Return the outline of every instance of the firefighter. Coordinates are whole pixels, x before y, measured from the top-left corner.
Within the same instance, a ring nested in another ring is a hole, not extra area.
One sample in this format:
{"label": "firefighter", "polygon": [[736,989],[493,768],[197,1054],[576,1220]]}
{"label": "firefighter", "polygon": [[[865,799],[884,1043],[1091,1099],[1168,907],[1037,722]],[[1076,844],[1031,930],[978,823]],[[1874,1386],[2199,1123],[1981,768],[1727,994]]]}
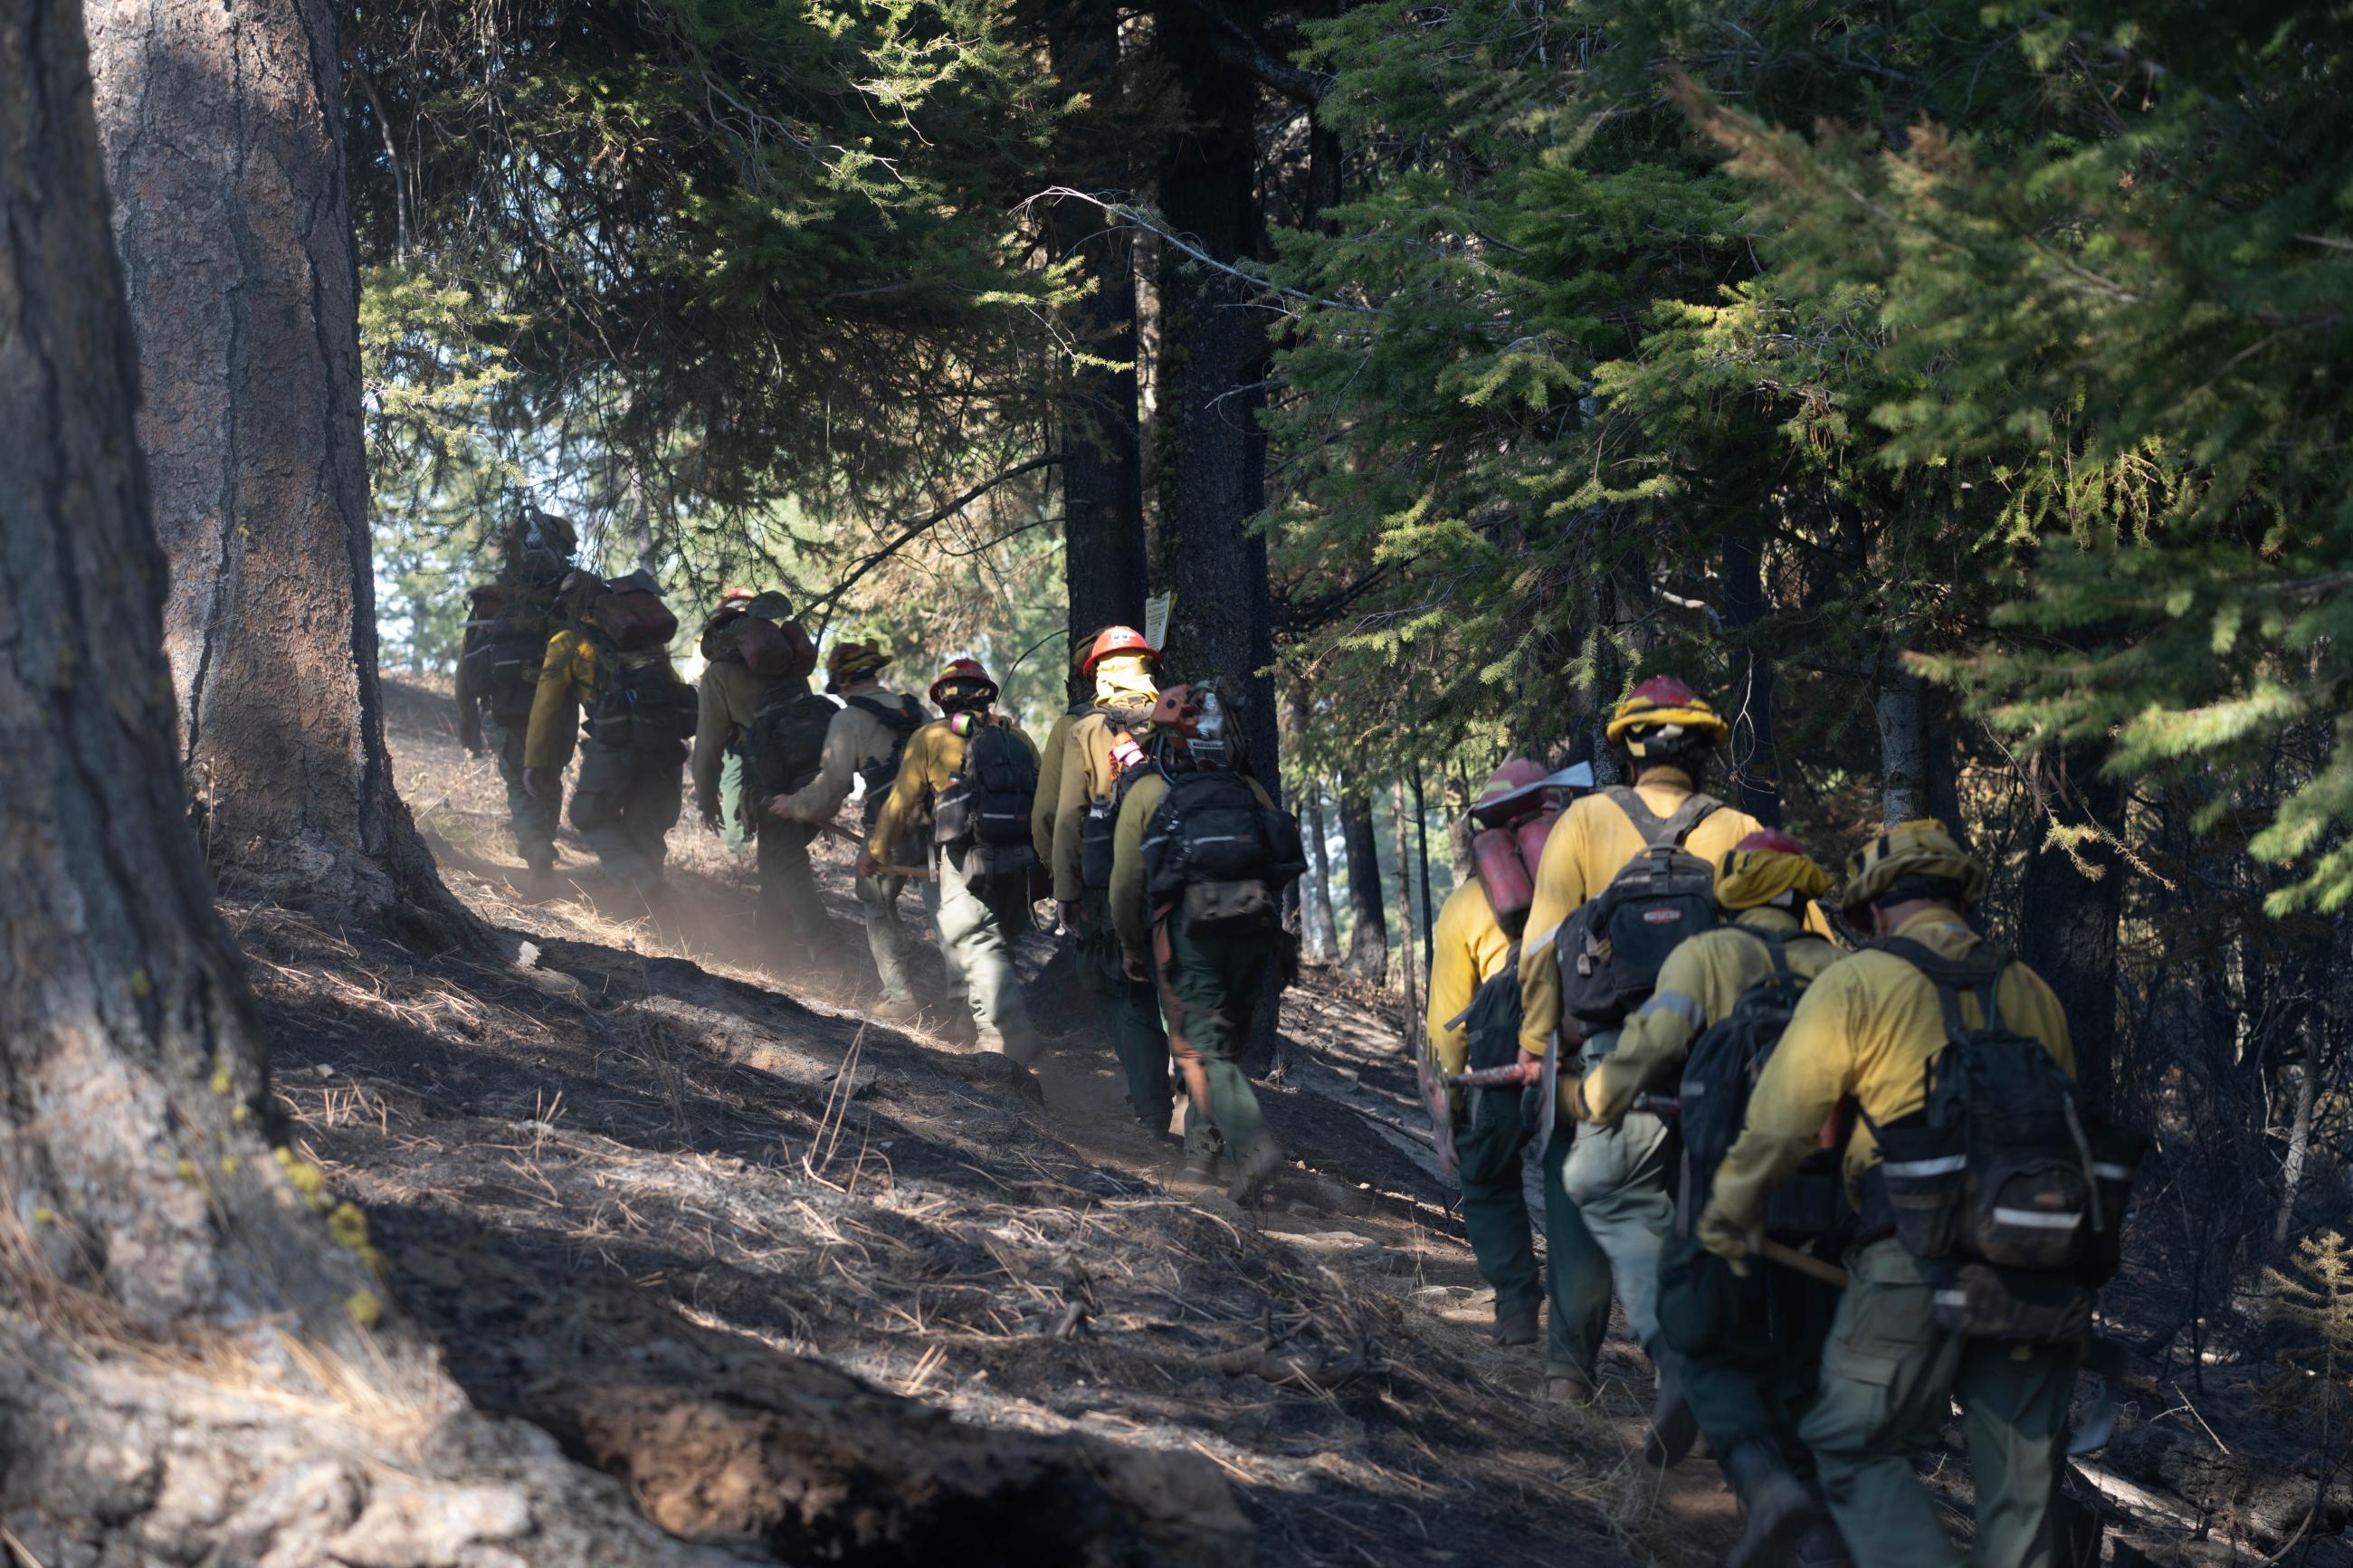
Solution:
{"label": "firefighter", "polygon": [[[1691,1191],[1685,1191],[1683,1218],[1661,1255],[1658,1313],[1663,1342],[1677,1357],[1679,1385],[1746,1513],[1746,1531],[1727,1559],[1728,1568],[1759,1568],[1780,1562],[1794,1544],[1798,1563],[1817,1568],[1846,1561],[1839,1539],[1804,1484],[1814,1469],[1796,1427],[1813,1396],[1823,1342],[1836,1302],[1836,1290],[1804,1273],[1779,1268],[1740,1278],[1690,1235]],[[1769,828],[1744,838],[1718,862],[1715,898],[1730,923],[1678,945],[1661,970],[1657,990],[1626,1024],[1615,1052],[1583,1074],[1577,1100],[1583,1119],[1607,1127],[1620,1122],[1639,1092],[1674,1094],[1679,1078],[1684,1086],[1687,1138],[1700,1139],[1704,1106],[1731,1112],[1746,1088],[1746,1054],[1771,1047],[1801,989],[1844,956],[1832,943],[1804,930],[1804,910],[1831,886],[1831,878],[1789,835]],[[1740,1034],[1692,1067],[1720,1063],[1732,1069],[1700,1082],[1684,1074],[1694,1040],[1721,1024]]]}
{"label": "firefighter", "polygon": [[[525,739],[526,785],[535,799],[554,802],[585,710],[586,741],[570,808],[571,822],[597,853],[602,868],[620,886],[649,900],[660,889],[668,833],[681,812],[681,773],[693,725],[693,691],[676,678],[666,646],[677,625],[662,605],[653,574],[641,571],[605,583],[586,573],[573,573],[564,593],[567,624],[551,635],[543,656]],[[626,632],[629,626],[653,627],[642,647]]]}
{"label": "firefighter", "polygon": [[1158,695],[1158,655],[1139,631],[1112,626],[1093,638],[1081,669],[1092,688],[1092,701],[1071,724],[1059,767],[1050,856],[1055,899],[1065,928],[1077,932],[1080,983],[1102,1004],[1105,1033],[1124,1072],[1131,1109],[1138,1123],[1155,1134],[1166,1131],[1172,1107],[1167,1039],[1154,986],[1125,976],[1120,939],[1109,914],[1115,823],[1123,778],[1145,761],[1142,748]]}
{"label": "firefighter", "polygon": [[725,759],[740,757],[764,920],[784,947],[788,965],[797,971],[839,977],[847,969],[846,955],[818,889],[808,848],[817,830],[810,823],[766,809],[771,802],[812,782],[837,706],[807,687],[816,661],[814,647],[785,595],[771,591],[723,603],[702,642],[707,661],[701,679],[691,772],[698,811],[706,827],[723,833]]}
{"label": "firefighter", "polygon": [[1092,682],[1085,671],[1094,643],[1107,628],[1100,628],[1071,643],[1068,681],[1069,701],[1065,711],[1055,719],[1040,749],[1040,777],[1032,812],[1033,847],[1041,865],[1052,865],[1054,827],[1060,797],[1061,772],[1066,756],[1068,740],[1079,719],[1093,710]]}
{"label": "firefighter", "polygon": [[536,796],[526,787],[525,741],[543,656],[554,626],[562,585],[572,571],[577,534],[568,519],[527,507],[504,531],[504,563],[496,584],[473,591],[455,683],[462,744],[474,755],[492,754],[504,785],[516,847],[537,891],[543,891],[556,861],[554,838],[560,817],[560,787]]}
{"label": "firefighter", "polygon": [[[722,753],[719,788],[720,837],[730,853],[738,853],[755,842],[756,826],[753,818],[754,791],[744,754],[739,747],[727,746]],[[702,649],[706,666],[719,649],[714,646],[724,640],[724,627],[757,595],[746,585],[725,588],[702,630],[703,642],[713,645]]]}
{"label": "firefighter", "polygon": [[950,662],[929,689],[930,700],[945,716],[916,730],[906,743],[892,787],[875,820],[857,868],[860,878],[876,878],[911,839],[924,847],[923,900],[935,929],[959,1016],[968,1018],[977,1045],[1025,1065],[1037,1058],[1044,1044],[1032,1025],[1011,955],[1011,931],[1028,920],[1029,874],[1037,864],[1029,821],[1039,775],[1036,747],[1011,719],[993,712],[999,688],[975,659]]}
{"label": "firefighter", "polygon": [[1881,942],[1827,971],[1807,991],[1750,1097],[1746,1129],[1721,1164],[1696,1234],[1708,1249],[1746,1268],[1769,1194],[1804,1163],[1829,1115],[1850,1097],[1860,1111],[1842,1163],[1862,1219],[1844,1260],[1849,1277],[1823,1353],[1819,1394],[1799,1425],[1838,1529],[1862,1568],[1957,1568],[1965,1559],[1946,1538],[1936,1504],[1913,1472],[1913,1456],[1934,1441],[1957,1398],[1976,1484],[1976,1543],[1967,1561],[1978,1568],[2041,1568],[2052,1561],[2052,1504],[2078,1350],[1968,1336],[1938,1326],[1936,1301],[1942,1268],[1913,1255],[1894,1232],[1875,1132],[1924,1108],[1929,1066],[1949,1041],[1944,1007],[1955,1006],[1961,1028],[1994,1026],[2038,1046],[2066,1079],[2075,1071],[2065,1016],[2048,985],[2021,963],[1988,970],[1996,1017],[1989,1020],[1978,995],[1945,987],[1898,945],[1964,967],[1983,946],[1965,917],[1986,891],[1987,871],[1937,821],[1924,818],[1892,826],[1851,861],[1841,901],[1848,921]]}
{"label": "firefighter", "polygon": [[[1524,1139],[1515,1093],[1489,1089],[1457,1090],[1453,1134],[1463,1218],[1482,1276],[1494,1290],[1495,1339],[1508,1347],[1535,1342],[1543,1290],[1531,1240],[1529,1210],[1523,1188],[1521,1150]],[[1451,892],[1436,916],[1425,1026],[1431,1052],[1443,1073],[1461,1073],[1471,1063],[1472,1023],[1482,991],[1492,984],[1515,988],[1518,941],[1481,878],[1474,874]],[[1496,767],[1479,800],[1483,805],[1543,780],[1546,770],[1531,760],[1513,759]],[[1596,1345],[1606,1328],[1608,1298],[1605,1290],[1598,1304],[1599,1321],[1586,1327]],[[1509,1001],[1498,991],[1487,994],[1493,1001]]]}
{"label": "firefighter", "polygon": [[[886,689],[880,677],[893,659],[879,647],[846,638],[837,642],[827,658],[828,691],[842,702],[828,722],[818,773],[799,791],[773,799],[767,810],[786,820],[815,826],[831,823],[855,785],[862,790],[863,827],[871,833],[896,778],[906,742],[932,715],[918,700]],[[860,875],[854,881],[884,1000],[877,1014],[893,1022],[913,1022],[919,1012],[913,990],[914,938],[898,911],[904,877]],[[902,865],[922,858],[920,847],[906,846],[893,848],[886,863]]]}
{"label": "firefighter", "polygon": [[[1620,701],[1605,733],[1631,789],[1598,792],[1575,801],[1546,845],[1522,949],[1520,1060],[1537,1066],[1557,1045],[1589,1068],[1616,1048],[1618,1030],[1599,1030],[1588,1037],[1565,1010],[1556,941],[1565,921],[1645,849],[1661,825],[1687,822],[1680,841],[1694,857],[1712,862],[1761,826],[1752,816],[1696,794],[1706,763],[1729,734],[1723,719],[1680,679],[1663,676],[1642,681]],[[1543,1152],[1548,1242],[1562,1258],[1553,1268],[1554,1342],[1546,1372],[1566,1384],[1552,1390],[1556,1397],[1589,1397],[1593,1363],[1563,1337],[1563,1325],[1581,1321],[1591,1294],[1603,1288],[1590,1275],[1613,1282],[1631,1333],[1660,1370],[1651,1458],[1662,1463],[1690,1442],[1694,1426],[1675,1395],[1672,1366],[1663,1365],[1655,1311],[1658,1258],[1672,1217],[1668,1188],[1669,1129],[1655,1116],[1635,1111],[1613,1128],[1570,1123],[1558,1129]],[[1579,1228],[1566,1222],[1573,1210],[1602,1256],[1597,1258],[1579,1247]],[[1563,1059],[1558,1071],[1564,1100],[1574,1088],[1570,1061]]]}
{"label": "firefighter", "polygon": [[1264,985],[1280,982],[1284,942],[1278,920],[1282,889],[1304,867],[1295,826],[1274,809],[1265,790],[1243,772],[1239,717],[1213,689],[1179,686],[1162,690],[1152,714],[1152,766],[1137,772],[1118,808],[1109,905],[1129,980],[1155,982],[1170,1029],[1170,1047],[1188,1094],[1184,1142],[1188,1170],[1206,1176],[1226,1152],[1236,1161],[1229,1193],[1238,1203],[1257,1197],[1281,1163],[1282,1155],[1239,1062],[1250,1016]]}

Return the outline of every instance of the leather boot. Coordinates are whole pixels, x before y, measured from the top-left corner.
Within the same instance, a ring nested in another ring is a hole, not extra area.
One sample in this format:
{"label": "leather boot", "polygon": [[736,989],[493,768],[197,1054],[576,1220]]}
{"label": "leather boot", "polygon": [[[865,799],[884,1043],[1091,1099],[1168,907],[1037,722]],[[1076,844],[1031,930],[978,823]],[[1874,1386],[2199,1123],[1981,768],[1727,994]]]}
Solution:
{"label": "leather boot", "polygon": [[1498,1312],[1493,1335],[1497,1343],[1505,1346],[1517,1346],[1534,1343],[1540,1336],[1537,1309],[1533,1305],[1514,1310]]}
{"label": "leather boot", "polygon": [[1746,1529],[1726,1557],[1726,1568],[1785,1568],[1797,1543],[1812,1527],[1828,1522],[1819,1503],[1784,1465],[1769,1445],[1753,1439],[1736,1445],[1724,1461],[1724,1469],[1746,1512]]}
{"label": "leather boot", "polygon": [[1825,1522],[1810,1526],[1797,1542],[1794,1560],[1799,1568],[1853,1568],[1853,1561],[1834,1524]]}
{"label": "leather boot", "polygon": [[1656,1364],[1656,1388],[1645,1447],[1645,1461],[1656,1468],[1671,1468],[1687,1456],[1700,1435],[1696,1418],[1683,1396],[1673,1356],[1662,1352]]}

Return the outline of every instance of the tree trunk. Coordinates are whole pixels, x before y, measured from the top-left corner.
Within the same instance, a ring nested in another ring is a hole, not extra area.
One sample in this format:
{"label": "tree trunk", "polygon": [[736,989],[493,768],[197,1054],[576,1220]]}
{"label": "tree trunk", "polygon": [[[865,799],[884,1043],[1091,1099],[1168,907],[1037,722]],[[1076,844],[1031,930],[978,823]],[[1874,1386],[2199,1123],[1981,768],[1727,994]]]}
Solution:
{"label": "tree trunk", "polygon": [[206,0],[104,0],[89,16],[89,37],[115,223],[146,393],[139,421],[158,534],[171,565],[163,635],[179,714],[179,757],[206,829],[209,858],[222,884],[243,894],[353,916],[415,914],[446,935],[464,927],[396,792],[383,736],[359,375],[356,269],[345,188],[337,9],[324,0],[235,6]]}
{"label": "tree trunk", "polygon": [[1750,534],[1725,534],[1722,541],[1725,628],[1735,637],[1731,680],[1725,694],[1725,712],[1730,723],[1731,780],[1736,804],[1767,827],[1778,827],[1783,822],[1773,719],[1774,668],[1758,644],[1758,632],[1767,609],[1759,542]]}
{"label": "tree trunk", "polygon": [[2316,1012],[2307,1012],[2301,1029],[2303,1058],[2298,1065],[2296,1094],[2282,1174],[2281,1196],[2273,1230],[2274,1247],[2284,1250],[2294,1232],[2296,1209],[2307,1166],[2320,1074],[2319,1022]]}
{"label": "tree trunk", "polygon": [[1398,911],[1400,928],[1400,952],[1401,983],[1409,1026],[1416,1011],[1416,922],[1411,860],[1411,840],[1409,831],[1406,790],[1402,778],[1391,781],[1392,827],[1398,880]]}
{"label": "tree trunk", "polygon": [[1353,974],[1375,984],[1385,984],[1388,973],[1388,931],[1381,889],[1376,835],[1369,793],[1353,778],[1342,779],[1339,808],[1353,920],[1345,967]]}
{"label": "tree trunk", "polygon": [[[1266,441],[1259,422],[1268,342],[1249,287],[1235,278],[1164,247],[1161,268],[1157,472],[1162,580],[1176,594],[1167,663],[1180,679],[1218,681],[1224,691],[1242,697],[1247,742],[1260,782],[1278,789],[1277,726],[1270,667],[1273,658],[1267,540],[1250,525],[1264,504]],[[1219,61],[1206,17],[1194,6],[1176,4],[1156,15],[1160,47],[1187,95],[1187,121],[1173,135],[1159,176],[1160,206],[1173,229],[1219,262],[1231,263],[1256,252],[1260,227],[1255,183],[1257,87],[1251,79]]]}
{"label": "tree trunk", "polygon": [[[1136,296],[1133,242],[1106,224],[1098,210],[1070,202],[1049,214],[1049,240],[1057,262],[1077,255],[1087,294],[1075,310],[1082,350],[1092,362],[1066,366],[1060,401],[1068,627],[1073,646],[1106,624],[1142,625],[1148,586],[1149,561],[1143,513],[1139,454]],[[1087,91],[1091,109],[1071,121],[1057,160],[1066,182],[1114,190],[1127,190],[1134,183],[1120,153],[1129,141],[1118,116],[1120,49],[1116,7],[1082,5],[1059,13],[1049,39],[1054,70],[1065,91]]]}
{"label": "tree trunk", "polygon": [[1444,799],[1449,828],[1449,852],[1453,884],[1459,888],[1475,874],[1472,848],[1473,831],[1468,814],[1472,796],[1472,785],[1458,765],[1456,771],[1447,775],[1444,785]]}
{"label": "tree trunk", "polygon": [[1880,737],[1883,826],[1920,817],[1928,814],[1927,746],[1925,726],[1925,691],[1923,679],[1903,662],[1901,640],[1893,635],[1883,641],[1873,660],[1873,710]]}
{"label": "tree trunk", "polygon": [[1324,963],[1337,961],[1339,945],[1333,906],[1323,806],[1324,794],[1320,782],[1311,778],[1303,784],[1303,821],[1308,864],[1305,900],[1305,933],[1310,956]]}
{"label": "tree trunk", "polygon": [[2118,786],[2099,775],[2094,756],[2080,751],[2043,754],[2036,760],[2038,791],[2048,802],[2053,828],[2099,827],[2103,837],[2076,844],[2074,851],[2092,874],[2088,875],[2059,844],[2045,843],[2028,858],[2021,883],[2018,954],[2052,986],[2068,1019],[2079,1079],[2090,1104],[2105,1110],[2111,1105],[2117,1031],[2118,934],[2123,899],[2124,864],[2106,834],[2118,831],[2124,805]]}

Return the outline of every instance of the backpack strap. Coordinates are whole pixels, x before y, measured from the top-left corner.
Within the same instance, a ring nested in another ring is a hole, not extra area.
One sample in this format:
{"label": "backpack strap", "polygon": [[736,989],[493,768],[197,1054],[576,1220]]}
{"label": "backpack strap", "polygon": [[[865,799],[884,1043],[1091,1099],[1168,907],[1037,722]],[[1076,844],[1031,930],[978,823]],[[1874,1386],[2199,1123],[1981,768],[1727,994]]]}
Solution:
{"label": "backpack strap", "polygon": [[1958,1001],[1964,994],[1977,994],[1985,1028],[1993,1028],[1998,1025],[1998,996],[2000,980],[2011,959],[2005,950],[1983,949],[1965,959],[1948,959],[1914,939],[1890,936],[1870,945],[1902,960],[1920,973],[1936,989],[1948,1042],[1962,1045],[1971,1033],[1959,1013]]}
{"label": "backpack strap", "polygon": [[1649,847],[1666,845],[1682,847],[1699,823],[1720,807],[1721,802],[1698,792],[1687,796],[1672,814],[1662,817],[1656,814],[1631,786],[1611,785],[1600,792],[1623,811]]}

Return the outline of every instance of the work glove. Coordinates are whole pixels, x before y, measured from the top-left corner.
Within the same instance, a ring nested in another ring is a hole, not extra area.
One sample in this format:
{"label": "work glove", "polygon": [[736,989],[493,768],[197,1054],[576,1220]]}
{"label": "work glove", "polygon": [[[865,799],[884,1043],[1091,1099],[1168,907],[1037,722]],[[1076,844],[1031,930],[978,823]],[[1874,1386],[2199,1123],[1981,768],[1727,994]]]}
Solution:
{"label": "work glove", "polygon": [[1620,1127],[1635,1096],[1638,1085],[1625,1080],[1627,1074],[1612,1075],[1612,1064],[1606,1060],[1592,1066],[1580,1077],[1573,1107],[1580,1120],[1612,1129]]}
{"label": "work glove", "polygon": [[1076,901],[1058,900],[1056,906],[1059,923],[1066,931],[1075,933],[1079,931],[1079,916],[1080,905]]}
{"label": "work glove", "polygon": [[1124,976],[1133,983],[1146,984],[1150,977],[1145,962],[1132,953],[1123,953],[1122,970]]}
{"label": "work glove", "polygon": [[523,777],[525,793],[535,801],[552,799],[560,788],[560,768],[543,767],[525,767]]}
{"label": "work glove", "polygon": [[1715,1200],[1711,1200],[1694,1227],[1696,1237],[1708,1251],[1723,1258],[1736,1276],[1746,1278],[1751,1270],[1747,1260],[1754,1251],[1754,1228],[1722,1208]]}
{"label": "work glove", "polygon": [[875,858],[870,849],[860,848],[854,868],[854,876],[870,879],[879,876],[882,869],[881,862]]}

